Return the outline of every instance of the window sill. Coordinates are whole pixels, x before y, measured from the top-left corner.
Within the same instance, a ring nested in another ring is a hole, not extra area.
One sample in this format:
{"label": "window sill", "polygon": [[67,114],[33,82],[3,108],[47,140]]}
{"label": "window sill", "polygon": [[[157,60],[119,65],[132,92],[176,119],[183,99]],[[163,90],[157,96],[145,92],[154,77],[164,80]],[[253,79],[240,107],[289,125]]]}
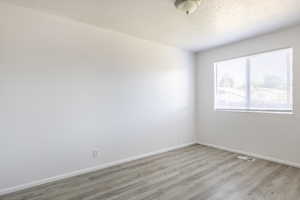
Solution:
{"label": "window sill", "polygon": [[292,115],[295,113],[291,110],[282,111],[284,110],[280,111],[281,110],[254,110],[238,109],[215,109],[213,110],[218,112],[221,111],[228,112],[232,112],[249,113],[257,113],[274,114],[285,114]]}

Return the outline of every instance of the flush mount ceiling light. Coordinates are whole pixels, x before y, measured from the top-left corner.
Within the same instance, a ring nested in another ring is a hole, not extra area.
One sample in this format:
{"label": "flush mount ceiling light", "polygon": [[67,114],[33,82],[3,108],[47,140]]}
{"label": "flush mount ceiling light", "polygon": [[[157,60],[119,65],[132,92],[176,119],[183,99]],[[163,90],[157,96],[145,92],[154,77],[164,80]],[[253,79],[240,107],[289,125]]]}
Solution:
{"label": "flush mount ceiling light", "polygon": [[202,0],[176,0],[175,3],[175,5],[177,9],[182,11],[186,13],[188,15],[196,11],[197,9],[200,5]]}

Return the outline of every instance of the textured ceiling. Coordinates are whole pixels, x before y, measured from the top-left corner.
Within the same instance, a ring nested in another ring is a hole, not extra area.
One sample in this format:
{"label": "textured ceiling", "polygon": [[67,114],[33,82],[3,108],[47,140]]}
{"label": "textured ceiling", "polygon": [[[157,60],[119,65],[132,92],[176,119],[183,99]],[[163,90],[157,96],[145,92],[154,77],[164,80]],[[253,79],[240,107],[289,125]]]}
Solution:
{"label": "textured ceiling", "polygon": [[0,0],[0,1],[12,3],[17,5],[36,9],[61,16],[66,16],[90,24],[128,34],[141,38],[158,42],[189,50],[196,51],[205,49],[266,33],[282,28],[294,25],[300,23],[300,0],[204,0],[198,11],[192,15],[188,16],[174,8],[174,0]]}

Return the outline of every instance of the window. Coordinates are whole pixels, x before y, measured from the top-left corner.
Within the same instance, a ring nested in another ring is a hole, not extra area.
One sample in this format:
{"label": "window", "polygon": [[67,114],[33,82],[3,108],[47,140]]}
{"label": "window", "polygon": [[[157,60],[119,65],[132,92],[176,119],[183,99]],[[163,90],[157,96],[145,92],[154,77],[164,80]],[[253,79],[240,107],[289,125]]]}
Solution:
{"label": "window", "polygon": [[293,108],[292,95],[292,58],[293,50],[290,48],[245,57],[219,62],[214,64],[215,70],[215,110],[234,110],[257,111],[282,112],[292,112]]}

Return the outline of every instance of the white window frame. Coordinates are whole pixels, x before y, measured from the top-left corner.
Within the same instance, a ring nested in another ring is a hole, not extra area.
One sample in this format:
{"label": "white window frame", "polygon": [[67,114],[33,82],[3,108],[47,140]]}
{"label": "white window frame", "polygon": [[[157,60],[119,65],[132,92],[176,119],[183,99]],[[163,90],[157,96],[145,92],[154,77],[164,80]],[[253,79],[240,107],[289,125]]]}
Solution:
{"label": "white window frame", "polygon": [[[292,114],[294,113],[293,92],[293,57],[294,53],[293,48],[289,47],[286,48],[276,49],[248,55],[246,56],[237,57],[229,59],[223,60],[218,61],[214,63],[214,110],[217,111],[242,112],[246,112],[263,113],[267,113],[288,114]],[[292,105],[291,110],[271,109],[251,109],[249,104],[250,104],[251,93],[250,90],[251,90],[250,85],[251,72],[250,63],[250,58],[254,56],[266,53],[270,53],[272,52],[279,51],[282,50],[290,50],[291,52],[287,58],[288,67],[287,68],[287,74],[288,78],[287,79],[289,83],[288,85],[289,89],[289,95],[288,97],[291,104]],[[247,84],[246,95],[247,108],[232,108],[228,109],[222,108],[217,108],[216,98],[217,94],[217,74],[218,76],[217,69],[217,64],[221,62],[228,61],[236,59],[240,59],[241,58],[245,58],[247,63],[246,70],[246,80]]]}

